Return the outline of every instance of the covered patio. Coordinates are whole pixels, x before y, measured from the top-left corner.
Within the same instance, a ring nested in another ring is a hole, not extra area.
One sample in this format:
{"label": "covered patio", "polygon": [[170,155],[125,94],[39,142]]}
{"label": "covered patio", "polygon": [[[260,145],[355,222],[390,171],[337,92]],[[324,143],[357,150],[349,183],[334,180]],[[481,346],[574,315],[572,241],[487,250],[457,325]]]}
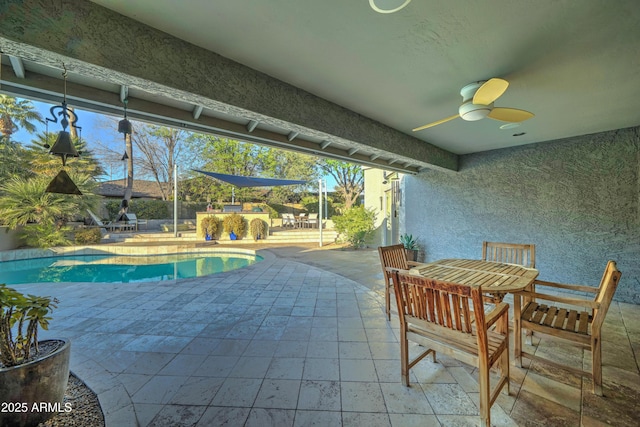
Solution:
{"label": "covered patio", "polygon": [[[295,3],[223,2],[208,9],[174,9],[176,2],[52,1],[23,0],[1,7],[2,91],[13,95],[59,103],[62,63],[69,69],[69,98],[73,106],[120,116],[126,100],[131,118],[359,163],[367,167],[402,173],[392,214],[398,217],[400,231],[416,235],[425,261],[451,257],[478,258],[482,240],[536,243],[541,279],[595,285],[607,259],[615,259],[624,274],[607,317],[603,348],[605,398],[592,395],[585,379],[536,365],[511,369],[512,396],[501,395],[491,415],[497,425],[638,425],[640,330],[640,243],[639,188],[640,131],[637,112],[639,27],[637,4],[627,0],[612,8],[608,2],[459,2],[415,1],[398,14],[383,16],[371,11],[365,2],[316,2],[307,9]],[[109,426],[148,425],[391,425],[478,425],[476,372],[444,356],[436,365],[425,359],[416,370],[412,388],[400,385],[397,319],[385,321],[381,274],[376,252],[302,251],[275,248],[265,261],[244,270],[180,282],[115,285],[77,284],[20,286],[34,293],[52,294],[62,300],[48,335],[67,335],[73,340],[72,369],[98,393]],[[512,84],[498,104],[530,110],[536,116],[514,131],[488,119],[474,124],[453,116],[462,102],[458,94],[466,84],[496,76]],[[542,346],[529,351],[550,352],[577,365],[589,364],[588,357],[574,359],[563,347]],[[417,133],[412,128],[448,116],[452,120]]]}
{"label": "covered patio", "polygon": [[[383,282],[376,251],[325,250],[309,246],[278,246],[261,252],[266,260],[245,269],[197,279],[153,283],[21,285],[17,288],[40,294],[52,294],[62,301],[47,336],[68,336],[73,342],[71,369],[99,395],[107,426],[231,425],[246,426],[370,425],[374,426],[479,425],[476,370],[442,355],[437,364],[425,359],[414,369],[411,388],[401,385],[397,315],[388,323],[384,313]],[[564,426],[612,424],[620,426],[635,426],[638,414],[636,403],[640,395],[637,342],[640,334],[640,310],[637,305],[614,303],[607,318],[603,352],[605,397],[594,396],[587,380],[535,364],[527,369],[511,368],[511,395],[502,394],[492,409],[493,424],[505,426],[547,425]],[[579,365],[587,361],[557,345],[537,348],[537,352],[552,352]]]}

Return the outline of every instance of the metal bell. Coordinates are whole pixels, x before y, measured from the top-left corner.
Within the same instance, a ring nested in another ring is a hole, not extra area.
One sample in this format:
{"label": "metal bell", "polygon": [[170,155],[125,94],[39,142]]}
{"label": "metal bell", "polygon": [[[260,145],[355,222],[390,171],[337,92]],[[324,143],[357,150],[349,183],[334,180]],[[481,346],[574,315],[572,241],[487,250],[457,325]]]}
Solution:
{"label": "metal bell", "polygon": [[51,148],[49,152],[51,154],[60,156],[62,159],[63,166],[66,166],[66,157],[79,157],[79,153],[75,148],[72,142],[71,137],[69,132],[63,130],[59,132],[58,138],[54,144]]}

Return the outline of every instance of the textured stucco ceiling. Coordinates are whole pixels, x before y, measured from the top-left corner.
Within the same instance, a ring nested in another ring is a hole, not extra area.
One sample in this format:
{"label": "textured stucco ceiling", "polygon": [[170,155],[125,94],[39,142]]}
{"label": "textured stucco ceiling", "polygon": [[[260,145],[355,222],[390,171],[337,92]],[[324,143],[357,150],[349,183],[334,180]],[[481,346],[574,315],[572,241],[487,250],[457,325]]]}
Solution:
{"label": "textured stucco ceiling", "polygon": [[[640,3],[636,0],[530,1],[526,0],[463,1],[415,0],[399,12],[387,15],[379,14],[370,9],[367,1],[231,0],[192,0],[180,2],[169,0],[93,0],[98,4],[204,48],[215,52],[401,131],[455,153],[468,153],[640,125],[637,97],[640,92]],[[487,119],[477,122],[466,122],[460,119],[414,134],[411,128],[455,114],[461,102],[459,91],[466,83],[500,76],[511,83],[507,92],[496,102],[496,106],[520,108],[536,113],[536,117],[511,130],[499,130],[500,122]],[[511,136],[524,131],[524,136]]]}

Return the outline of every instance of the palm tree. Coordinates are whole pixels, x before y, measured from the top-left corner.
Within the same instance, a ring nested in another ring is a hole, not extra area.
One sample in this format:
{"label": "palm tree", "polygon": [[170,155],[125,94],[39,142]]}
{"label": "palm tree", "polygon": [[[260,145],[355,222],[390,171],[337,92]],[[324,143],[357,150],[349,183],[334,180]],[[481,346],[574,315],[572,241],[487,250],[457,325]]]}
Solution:
{"label": "palm tree", "polygon": [[35,110],[31,102],[27,100],[19,100],[13,97],[4,95],[0,95],[0,132],[7,141],[10,141],[12,134],[16,132],[19,128],[23,128],[29,132],[34,132],[36,128],[33,122],[43,122],[42,116]]}

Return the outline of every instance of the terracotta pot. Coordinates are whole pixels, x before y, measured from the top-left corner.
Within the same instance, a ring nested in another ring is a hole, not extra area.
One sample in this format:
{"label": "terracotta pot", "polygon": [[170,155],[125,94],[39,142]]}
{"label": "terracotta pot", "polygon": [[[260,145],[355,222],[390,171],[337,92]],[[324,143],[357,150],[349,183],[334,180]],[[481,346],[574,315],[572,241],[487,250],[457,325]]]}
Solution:
{"label": "terracotta pot", "polygon": [[12,427],[16,426],[23,427],[36,426],[50,418],[55,414],[73,408],[65,408],[62,402],[67,385],[69,375],[70,341],[66,339],[39,341],[40,345],[48,341],[60,341],[64,343],[61,347],[44,357],[25,364],[6,368],[0,368],[0,402],[3,406],[0,410],[0,426]]}

